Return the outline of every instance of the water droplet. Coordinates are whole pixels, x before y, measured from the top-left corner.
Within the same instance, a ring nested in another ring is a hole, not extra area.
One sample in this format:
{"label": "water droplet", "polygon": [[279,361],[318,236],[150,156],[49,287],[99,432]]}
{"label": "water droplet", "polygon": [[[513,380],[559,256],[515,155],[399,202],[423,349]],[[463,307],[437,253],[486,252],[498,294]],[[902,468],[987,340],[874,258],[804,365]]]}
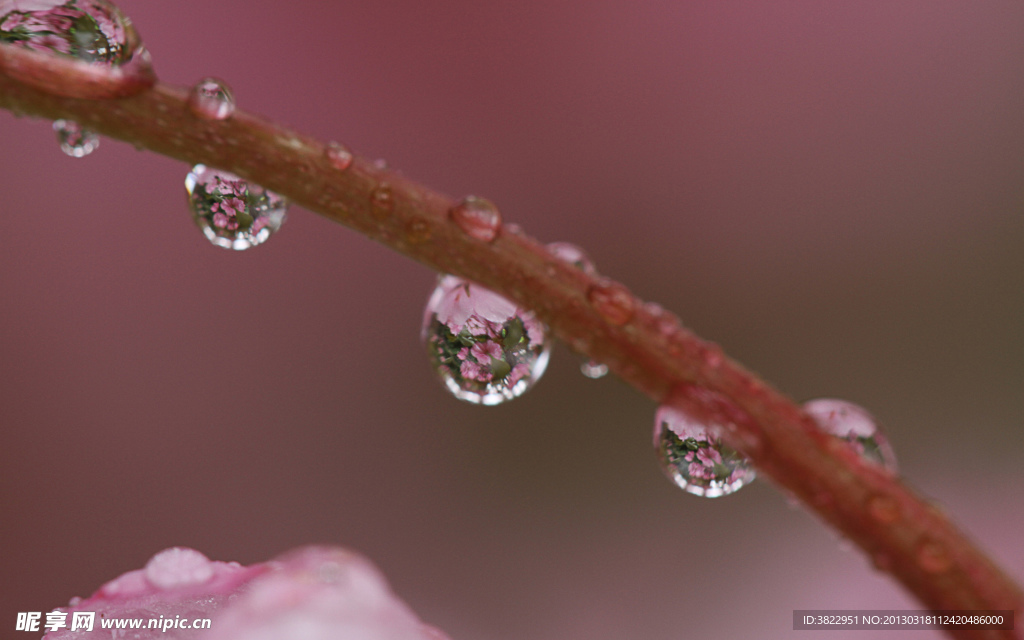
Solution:
{"label": "water droplet", "polygon": [[822,430],[843,440],[865,460],[878,465],[892,472],[896,472],[897,466],[895,455],[886,438],[869,412],[856,405],[839,399],[817,399],[804,403],[803,408],[815,421]]}
{"label": "water droplet", "polygon": [[449,210],[449,216],[461,230],[470,236],[483,242],[491,242],[495,240],[500,231],[502,223],[501,215],[497,207],[486,199],[474,196],[467,196],[458,204]]}
{"label": "water droplet", "polygon": [[720,429],[715,425],[702,424],[687,414],[671,406],[663,405],[658,410],[655,417],[654,434],[654,445],[663,470],[669,478],[686,491],[695,495],[712,498],[732,493],[753,481],[756,473],[746,458],[726,445],[722,443]]}
{"label": "water droplet", "polygon": [[53,128],[56,134],[60,148],[66,155],[79,158],[89,155],[98,148],[100,141],[99,136],[91,130],[84,128],[76,122],[68,120],[58,120],[53,123]]}
{"label": "water droplet", "polygon": [[229,172],[209,168],[204,165],[196,165],[188,175],[185,182],[190,207],[195,221],[211,243],[221,247],[238,250],[244,250],[262,243],[279,230],[285,219],[288,202],[285,198],[258,185],[248,182]]}
{"label": "water droplet", "polygon": [[721,350],[717,345],[711,344],[705,344],[700,347],[700,354],[702,359],[707,366],[711,368],[717,368],[721,366],[724,356]]}
{"label": "water droplet", "polygon": [[37,68],[22,70],[19,65],[8,65],[7,72],[27,84],[68,97],[99,98],[131,95],[155,83],[150,58],[131,22],[114,4],[106,0],[0,0],[0,43],[35,51],[53,54],[82,65],[80,77],[75,78],[57,68]]}
{"label": "water droplet", "polygon": [[188,97],[188,106],[191,112],[198,117],[209,120],[224,120],[230,117],[235,109],[235,101],[232,92],[227,83],[217,78],[208,77],[199,81],[192,89]]}
{"label": "water droplet", "polygon": [[582,363],[580,367],[582,374],[586,377],[592,379],[598,379],[603,377],[608,374],[609,368],[602,363],[593,360],[589,360]]}
{"label": "water droplet", "polygon": [[389,184],[385,183],[381,183],[372,191],[370,195],[371,213],[379,218],[385,217],[393,211],[394,205],[394,198],[392,190]]}
{"label": "water droplet", "polygon": [[581,248],[573,244],[565,242],[554,242],[546,245],[547,250],[560,259],[576,267],[588,275],[594,275],[597,273],[595,265]]}
{"label": "water droplet", "polygon": [[950,569],[952,565],[952,559],[943,545],[937,541],[926,539],[919,545],[917,552],[917,558],[918,564],[925,572],[935,574],[941,573]]}
{"label": "water droplet", "polygon": [[153,586],[162,589],[171,589],[179,587],[196,585],[205,583],[213,577],[213,566],[209,559],[201,553],[193,549],[176,547],[162,551],[151,558],[144,569],[145,578]]}
{"label": "water droplet", "polygon": [[872,519],[882,524],[891,524],[896,522],[900,517],[900,511],[899,506],[895,499],[882,493],[869,498],[867,502],[867,510]]}
{"label": "water droplet", "polygon": [[612,281],[604,281],[590,287],[588,294],[588,299],[593,306],[604,319],[615,326],[623,326],[633,318],[636,304],[635,300],[631,293],[622,285]]}
{"label": "water droplet", "polygon": [[523,394],[535,384],[547,367],[551,346],[549,331],[531,312],[519,308],[516,304],[481,286],[453,276],[443,276],[430,298],[425,311],[422,334],[432,365],[449,391],[459,399],[476,404],[495,405]]}
{"label": "water droplet", "polygon": [[406,232],[405,236],[408,243],[413,245],[420,244],[427,242],[431,239],[432,235],[431,229],[426,221],[420,218],[412,218],[406,225]]}
{"label": "water droplet", "polygon": [[77,596],[70,598],[69,605],[71,607],[77,607],[83,600],[83,598]]}
{"label": "water droplet", "polygon": [[347,147],[337,142],[330,142],[325,149],[325,156],[334,168],[340,171],[345,171],[350,167],[353,161],[353,155]]}

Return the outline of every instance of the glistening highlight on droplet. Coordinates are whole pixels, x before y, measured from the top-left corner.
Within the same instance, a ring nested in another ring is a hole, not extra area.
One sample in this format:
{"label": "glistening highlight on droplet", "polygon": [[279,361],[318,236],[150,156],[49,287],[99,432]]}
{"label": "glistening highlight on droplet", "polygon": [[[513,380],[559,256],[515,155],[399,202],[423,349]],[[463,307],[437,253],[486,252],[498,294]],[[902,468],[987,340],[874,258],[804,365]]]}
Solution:
{"label": "glistening highlight on droplet", "polygon": [[583,249],[574,244],[566,242],[553,242],[546,245],[547,250],[553,255],[563,261],[579,269],[584,273],[588,275],[595,275],[597,272],[595,265]]}
{"label": "glistening highlight on droplet", "polygon": [[[22,65],[0,51],[0,63],[9,74],[28,84],[63,96],[83,98],[102,98],[133,95],[155,83],[149,56],[131,22],[114,4],[106,0],[0,0],[0,43],[51,57],[38,59],[44,64]],[[76,72],[69,74],[67,64],[73,64]]]}
{"label": "glistening highlight on droplet", "polygon": [[804,411],[810,415],[822,430],[845,441],[863,459],[895,473],[897,469],[896,457],[887,439],[875,419],[868,411],[857,405],[846,401],[826,398],[809,401],[803,405]]}
{"label": "glistening highlight on droplet", "polygon": [[233,114],[235,109],[235,101],[232,91],[226,82],[216,78],[208,77],[195,84],[189,94],[187,103],[190,111],[199,118],[210,120],[225,120]]}
{"label": "glistening highlight on droplet", "polygon": [[429,300],[424,315],[422,334],[432,366],[447,389],[457,398],[474,404],[495,405],[521,395],[534,386],[546,369],[550,354],[551,342],[548,329],[529,311],[519,308],[516,304],[481,286],[453,276],[442,276]]}
{"label": "glistening highlight on droplet", "polygon": [[285,219],[288,201],[280,195],[244,180],[229,172],[209,168],[204,165],[196,165],[189,173],[185,181],[189,205],[196,223],[210,242],[221,247],[237,250],[244,250],[262,243],[279,230]]}
{"label": "glistening highlight on droplet", "polygon": [[79,123],[69,120],[57,120],[52,124],[61,150],[68,156],[79,158],[89,155],[98,148],[100,141],[99,136],[94,132],[83,127]]}
{"label": "glistening highlight on droplet", "polygon": [[721,427],[703,424],[687,414],[671,406],[663,405],[656,412],[654,428],[654,445],[661,466],[666,475],[681,488],[694,495],[711,498],[727,495],[736,491],[753,481],[756,474],[748,459],[721,442]]}

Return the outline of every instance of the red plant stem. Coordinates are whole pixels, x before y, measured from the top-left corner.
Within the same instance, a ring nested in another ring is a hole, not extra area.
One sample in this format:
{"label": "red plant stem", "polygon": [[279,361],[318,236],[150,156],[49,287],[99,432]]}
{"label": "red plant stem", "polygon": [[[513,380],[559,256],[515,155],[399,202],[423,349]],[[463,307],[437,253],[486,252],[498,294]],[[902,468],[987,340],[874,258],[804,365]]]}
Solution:
{"label": "red plant stem", "polygon": [[[202,120],[186,108],[187,90],[159,84],[128,98],[97,100],[67,98],[23,84],[4,70],[17,66],[19,79],[31,78],[33,59],[12,48],[0,47],[0,108],[47,118],[74,120],[102,134],[191,164],[203,163],[227,170],[286,196],[299,205],[352,228],[436,270],[474,280],[532,310],[574,349],[606,365],[618,376],[659,403],[669,403],[710,422],[725,425],[727,441],[751,459],[758,469],[864,550],[877,568],[893,575],[931,610],[1013,610],[1020,630],[1024,599],[1021,590],[942,513],[885,471],[862,460],[842,442],[820,431],[798,405],[677,323],[678,319],[636,299],[621,285],[585,273],[550,254],[542,244],[506,226],[494,242],[484,242],[467,235],[448,219],[454,200],[357,156],[346,170],[337,170],[325,156],[324,143],[242,111],[223,121]],[[1022,638],[1021,631],[948,630],[956,638]],[[73,87],[79,71],[71,67],[61,83]]]}

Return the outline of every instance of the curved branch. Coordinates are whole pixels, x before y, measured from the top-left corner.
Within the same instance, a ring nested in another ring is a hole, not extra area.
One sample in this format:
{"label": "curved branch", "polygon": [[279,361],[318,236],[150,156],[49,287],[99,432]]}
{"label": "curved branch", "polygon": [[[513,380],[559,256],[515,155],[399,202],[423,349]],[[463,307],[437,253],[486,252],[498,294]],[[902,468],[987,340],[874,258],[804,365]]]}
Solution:
{"label": "curved branch", "polygon": [[[481,241],[462,231],[448,216],[455,200],[359,157],[343,170],[330,163],[324,143],[240,110],[225,121],[201,120],[186,107],[187,90],[159,84],[132,97],[104,100],[73,99],[32,88],[0,70],[0,108],[52,119],[72,119],[102,134],[191,164],[202,163],[227,170],[279,193],[306,208],[352,228],[436,270],[474,280],[532,310],[574,349],[607,365],[618,376],[660,404],[666,402],[728,428],[727,441],[751,459],[759,470],[863,549],[878,569],[890,573],[932,610],[1014,610],[1018,621],[1024,613],[1024,596],[1019,588],[942,513],[885,471],[863,462],[844,444],[819,430],[798,405],[680,325],[678,318],[640,300],[618,283],[586,274],[550,254],[541,244],[508,224],[493,242]],[[30,77],[35,62],[20,50],[1,47],[0,58]],[[1021,638],[1020,631],[976,631],[951,630],[957,638]],[[61,82],[65,86],[90,80],[72,68]]]}

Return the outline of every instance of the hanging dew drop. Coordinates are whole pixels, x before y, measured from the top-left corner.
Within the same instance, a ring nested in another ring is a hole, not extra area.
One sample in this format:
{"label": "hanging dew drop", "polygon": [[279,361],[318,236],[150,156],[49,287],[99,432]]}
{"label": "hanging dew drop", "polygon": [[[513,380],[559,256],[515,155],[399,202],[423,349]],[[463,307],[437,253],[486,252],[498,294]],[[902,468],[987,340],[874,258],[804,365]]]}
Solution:
{"label": "hanging dew drop", "polygon": [[716,425],[703,425],[685,413],[667,405],[658,408],[655,418],[654,433],[654,444],[659,461],[665,474],[680,487],[694,495],[711,498],[727,495],[736,491],[754,480],[755,472],[748,459],[721,442],[721,431]]}
{"label": "hanging dew drop", "polygon": [[475,196],[468,196],[450,210],[449,215],[453,222],[465,233],[471,237],[482,242],[493,242],[497,237],[501,229],[502,219],[500,212],[496,206],[486,199]]}
{"label": "hanging dew drop", "polygon": [[131,22],[114,4],[106,0],[0,0],[0,43],[37,52],[56,55],[84,65],[83,70],[89,82],[77,81],[58,69],[38,69],[23,72],[18,65],[9,65],[6,71],[25,83],[68,97],[99,98],[131,95],[153,84],[155,80],[149,56]]}
{"label": "hanging dew drop", "polygon": [[232,92],[227,83],[216,78],[208,77],[198,82],[190,92],[187,103],[190,111],[199,118],[210,120],[225,120],[233,114],[235,109],[235,100]]}
{"label": "hanging dew drop", "polygon": [[817,399],[804,403],[803,408],[815,421],[822,430],[844,441],[866,461],[880,466],[894,473],[898,470],[895,454],[873,416],[860,406],[839,399]]}
{"label": "hanging dew drop", "polygon": [[599,379],[607,375],[609,371],[608,367],[602,363],[593,360],[589,360],[580,364],[580,369],[582,374],[586,377],[592,379]]}
{"label": "hanging dew drop", "polygon": [[58,120],[53,123],[53,128],[56,134],[60,148],[66,155],[77,158],[81,158],[90,154],[98,148],[100,141],[99,136],[91,130],[84,128],[76,122],[68,120]]}
{"label": "hanging dew drop", "polygon": [[424,316],[422,335],[431,363],[444,385],[455,397],[474,404],[495,405],[519,396],[534,386],[546,369],[551,349],[551,341],[547,327],[535,318],[533,313],[519,308],[512,302],[481,286],[453,276],[443,276],[429,299]]}
{"label": "hanging dew drop", "polygon": [[262,243],[279,230],[285,219],[288,201],[280,195],[246,181],[231,173],[209,168],[204,165],[196,165],[187,176],[185,182],[189,205],[196,223],[212,244],[229,249],[244,250]]}

